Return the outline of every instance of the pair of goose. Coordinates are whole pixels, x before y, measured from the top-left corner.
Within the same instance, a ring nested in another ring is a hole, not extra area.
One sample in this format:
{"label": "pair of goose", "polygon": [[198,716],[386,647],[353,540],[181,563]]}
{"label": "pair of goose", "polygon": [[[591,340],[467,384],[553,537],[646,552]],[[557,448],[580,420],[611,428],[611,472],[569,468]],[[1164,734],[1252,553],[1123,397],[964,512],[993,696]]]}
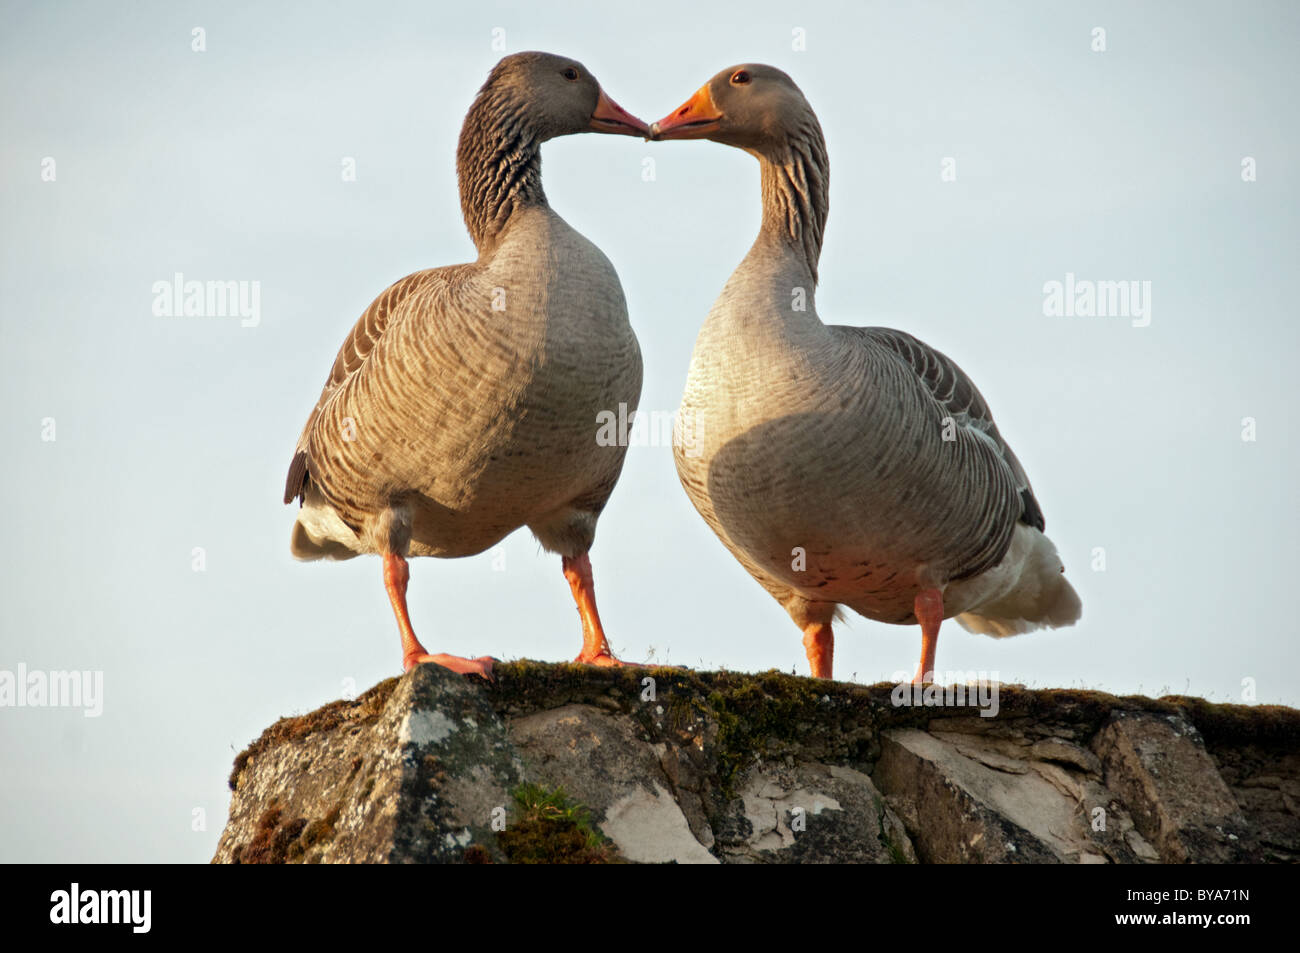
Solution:
{"label": "pair of goose", "polygon": [[974,383],[950,359],[903,331],[822,324],[811,301],[828,207],[828,160],[818,119],[791,78],[769,65],[744,65],[720,72],[679,108],[649,128],[614,103],[580,63],[546,53],[507,56],[492,71],[467,113],[456,154],[461,207],[479,259],[409,275],[380,294],[347,336],[296,447],[284,499],[301,501],[290,548],[300,560],[378,554],[401,635],[404,668],[427,662],[491,678],[492,659],[430,654],[413,632],[406,601],[409,556],[459,557],[482,552],[522,525],[561,559],[585,632],[578,662],[616,666],[597,611],[590,558],[597,520],[620,475],[627,449],[595,440],[597,415],[621,404],[637,408],[643,365],[617,274],[605,255],[549,208],[541,183],[540,145],[553,137],[591,131],[663,140],[705,138],[747,150],[760,161],[763,211],[759,237],[725,286],[698,336],[679,417],[694,430],[689,453],[675,440],[675,461],[686,494],[723,543],[800,627],[813,676],[832,677],[833,620],[840,604],[876,621],[922,626],[922,653],[916,679],[931,679],[940,621],[953,615],[966,629],[999,637],[1074,622],[1081,613],[1022,467],[1004,441]]}

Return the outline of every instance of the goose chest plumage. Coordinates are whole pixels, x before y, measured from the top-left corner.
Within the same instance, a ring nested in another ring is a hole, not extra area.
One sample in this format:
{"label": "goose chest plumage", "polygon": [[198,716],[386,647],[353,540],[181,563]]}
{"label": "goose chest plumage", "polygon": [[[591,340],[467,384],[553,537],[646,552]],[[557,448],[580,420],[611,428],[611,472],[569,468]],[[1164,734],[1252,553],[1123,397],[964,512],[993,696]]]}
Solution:
{"label": "goose chest plumage", "polygon": [[723,289],[698,336],[681,406],[675,456],[679,477],[691,501],[727,548],[799,625],[813,675],[830,678],[833,664],[833,621],[840,605],[880,622],[922,625],[922,652],[916,680],[932,678],[940,621],[954,616],[966,629],[1000,637],[1077,621],[1081,602],[1068,582],[1025,471],[997,429],[987,404],[970,378],[951,359],[909,334],[893,329],[825,325],[815,312],[814,288],[828,208],[829,165],[820,125],[800,90],[785,73],[767,65],[741,65],[718,74],[682,106],[652,126],[653,139],[706,138],[744,149],[759,158],[763,207],[759,237]]}
{"label": "goose chest plumage", "polygon": [[460,557],[482,552],[516,529],[527,525],[545,549],[559,554],[582,619],[585,643],[579,661],[614,665],[596,608],[589,556],[597,521],[620,475],[627,447],[599,445],[596,438],[597,415],[622,403],[635,409],[642,384],[642,361],[617,274],[606,256],[551,209],[541,188],[540,145],[554,136],[590,131],[643,136],[648,128],[612,102],[581,64],[549,53],[522,53],[505,58],[493,69],[466,116],[456,158],[463,215],[479,254],[476,262],[413,273],[388,288],[368,308],[345,340],[297,445],[287,479],[284,502],[302,502],[291,536],[291,552],[300,559],[345,558],[368,553],[383,556],[385,583],[399,624],[405,668],[427,661],[490,677],[491,659],[429,654],[414,636],[406,606],[407,556]]}

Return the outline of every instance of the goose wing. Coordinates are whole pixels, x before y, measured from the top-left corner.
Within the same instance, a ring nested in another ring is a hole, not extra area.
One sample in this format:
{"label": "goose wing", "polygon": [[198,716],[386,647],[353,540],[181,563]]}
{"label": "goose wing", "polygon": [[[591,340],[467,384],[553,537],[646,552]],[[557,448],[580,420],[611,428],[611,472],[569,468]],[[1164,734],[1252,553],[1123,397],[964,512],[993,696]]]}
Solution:
{"label": "goose wing", "polygon": [[856,335],[903,360],[954,423],[982,438],[994,449],[1020,499],[1019,521],[1041,531],[1045,530],[1045,519],[1024,468],[999,432],[987,403],[969,376],[950,358],[908,333],[894,329],[839,327],[844,332]]}
{"label": "goose wing", "polygon": [[363,367],[380,339],[392,324],[394,315],[400,313],[402,304],[418,289],[423,286],[438,269],[411,274],[392,285],[377,297],[361,316],[345,339],[337,355],[321,394],[300,435],[288,472],[283,501],[288,504],[296,497],[302,503],[313,467],[310,452],[312,431],[321,412],[334,394]]}

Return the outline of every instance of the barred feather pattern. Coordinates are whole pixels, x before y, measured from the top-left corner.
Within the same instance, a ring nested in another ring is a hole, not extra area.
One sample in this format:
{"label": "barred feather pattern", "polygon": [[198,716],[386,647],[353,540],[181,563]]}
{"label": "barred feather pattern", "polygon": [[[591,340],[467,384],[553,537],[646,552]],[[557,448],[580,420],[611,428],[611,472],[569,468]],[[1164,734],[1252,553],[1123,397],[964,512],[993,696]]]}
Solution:
{"label": "barred feather pattern", "polygon": [[495,70],[476,97],[467,114],[458,144],[457,171],[462,212],[472,239],[481,252],[488,248],[517,210],[546,202],[541,178],[540,141],[534,127],[530,124],[525,102],[512,95],[510,87],[501,85]]}
{"label": "barred feather pattern", "polygon": [[[454,557],[481,552],[520,526],[528,526],[546,549],[576,557],[591,547],[598,518],[620,474],[627,447],[597,441],[599,414],[637,409],[643,365],[617,273],[605,255],[550,208],[541,187],[539,145],[557,130],[552,119],[528,113],[527,90],[498,66],[471,105],[462,128],[457,159],[462,211],[480,255],[475,262],[417,272],[394,283],[372,302],[346,337],[297,445],[286,482],[285,501],[302,500],[290,547],[299,559],[342,558],[365,552]],[[518,63],[546,54],[522,54],[508,60]]]}
{"label": "barred feather pattern", "polygon": [[829,208],[829,163],[823,134],[815,116],[809,112],[803,122],[792,131],[785,154],[765,159],[761,166],[761,189],[763,208],[763,233],[779,236],[801,250],[814,283],[818,277],[818,264]]}
{"label": "barred feather pattern", "polygon": [[[953,360],[902,330],[825,325],[817,315],[813,295],[828,209],[828,166],[824,138],[810,108],[804,115],[783,115],[789,133],[781,148],[757,152],[760,161],[763,209],[760,235],[724,288],[698,335],[680,413],[692,439],[675,441],[675,464],[688,497],[731,553],[801,626],[831,620],[840,604],[883,623],[914,624],[914,598],[921,588],[939,587],[949,615],[972,610],[1018,590],[1022,560],[1048,575],[1027,584],[1061,596],[1049,625],[1077,619],[1077,598],[1061,577],[1030,483],[970,377]],[[1017,622],[1015,632],[1035,627],[1032,619]]]}

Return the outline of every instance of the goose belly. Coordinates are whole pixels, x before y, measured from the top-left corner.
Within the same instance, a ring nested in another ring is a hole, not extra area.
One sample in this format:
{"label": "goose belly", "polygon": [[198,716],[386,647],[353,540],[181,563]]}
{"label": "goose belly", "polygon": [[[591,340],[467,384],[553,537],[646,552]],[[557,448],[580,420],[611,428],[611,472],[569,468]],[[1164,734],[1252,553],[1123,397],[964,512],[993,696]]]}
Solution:
{"label": "goose belly", "polygon": [[792,399],[776,403],[789,410],[761,419],[745,418],[743,399],[720,413],[718,403],[693,399],[683,402],[682,420],[694,420],[693,446],[680,439],[674,451],[680,479],[693,504],[739,561],[775,595],[784,591],[811,601],[840,603],[876,621],[902,624],[914,622],[913,603],[919,589],[946,582],[956,568],[951,555],[978,549],[987,530],[977,511],[963,506],[948,484],[950,476],[918,464],[930,450],[922,434],[913,434],[880,407],[807,407]]}
{"label": "goose belly", "polygon": [[349,439],[321,442],[317,461],[325,499],[343,523],[358,527],[364,551],[375,551],[369,528],[391,506],[411,510],[411,552],[415,555],[464,556],[483,551],[517,528],[573,504],[599,508],[620,473],[627,446],[602,446],[597,442],[598,414],[623,402],[632,412],[639,399],[642,365],[630,327],[607,348],[551,350],[539,339],[534,347],[497,355],[488,369],[470,363],[413,359],[350,391],[328,407],[328,427],[346,428]]}
{"label": "goose belly", "polygon": [[848,501],[825,498],[807,483],[806,470],[782,460],[774,463],[730,453],[708,461],[687,463],[678,470],[689,498],[733,555],[769,590],[779,590],[816,602],[830,602],[848,605],[867,617],[888,622],[908,622],[925,566],[891,528],[898,523],[899,513],[875,513],[867,506],[851,506]]}
{"label": "goose belly", "polygon": [[597,439],[601,416],[606,411],[617,413],[621,403],[629,414],[637,410],[641,366],[623,354],[623,366],[607,362],[597,375],[587,367],[566,366],[563,362],[551,362],[534,374],[520,393],[481,405],[476,437],[439,456],[446,462],[417,500],[413,545],[428,547],[440,555],[465,555],[485,549],[513,530],[594,494],[605,494],[593,502],[599,507],[619,476],[627,450],[626,444],[604,444]]}

